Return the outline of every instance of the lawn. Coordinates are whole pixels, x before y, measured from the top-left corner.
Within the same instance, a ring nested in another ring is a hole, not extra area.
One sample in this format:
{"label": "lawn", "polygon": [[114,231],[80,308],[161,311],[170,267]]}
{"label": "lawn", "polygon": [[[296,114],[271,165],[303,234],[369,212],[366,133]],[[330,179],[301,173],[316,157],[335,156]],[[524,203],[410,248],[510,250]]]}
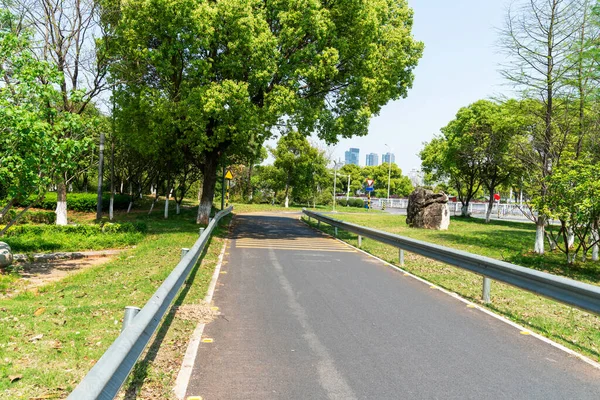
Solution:
{"label": "lawn", "polygon": [[[526,223],[495,221],[487,224],[482,220],[476,219],[452,218],[449,231],[422,230],[410,228],[406,225],[405,216],[384,214],[352,215],[337,215],[338,219],[445,246],[510,262],[597,285],[600,281],[600,263],[585,262],[569,266],[564,260],[564,255],[558,252],[539,256],[530,251],[535,237],[535,225]],[[600,362],[600,317],[573,308],[495,281],[492,286],[492,303],[485,306],[506,317],[595,360]],[[412,254],[405,254],[405,264],[402,268],[463,297],[481,304],[482,278],[475,274]],[[398,265],[398,249],[363,237],[362,249],[391,263]],[[340,230],[337,237],[355,246],[359,243],[356,235]],[[321,223],[321,229],[333,235],[333,228]]]}
{"label": "lawn", "polygon": [[[70,276],[58,282],[0,300],[0,361],[0,398],[63,398],[72,390],[118,335],[120,331],[124,307],[130,305],[143,306],[176,265],[180,257],[181,247],[191,247],[198,237],[198,227],[194,222],[195,214],[194,210],[185,210],[181,215],[165,220],[159,215],[133,214],[122,216],[122,220],[141,221],[147,224],[148,231],[137,243],[136,247],[123,252],[110,262]],[[171,313],[166,317],[151,351],[136,369],[135,377],[126,389],[131,393],[140,389],[141,383],[153,388],[153,393],[167,393],[171,388],[177,371],[167,368],[156,368],[149,362],[155,358],[158,344],[165,343],[166,347],[175,345],[173,340],[184,340],[184,344],[177,344],[182,352],[172,355],[173,363],[180,361],[188,339],[195,326],[196,322],[177,318]],[[227,219],[223,221],[207,249],[205,261],[193,271],[175,304],[197,303],[204,295],[214,268],[216,257],[226,234]],[[156,398],[166,398],[161,394]]]}

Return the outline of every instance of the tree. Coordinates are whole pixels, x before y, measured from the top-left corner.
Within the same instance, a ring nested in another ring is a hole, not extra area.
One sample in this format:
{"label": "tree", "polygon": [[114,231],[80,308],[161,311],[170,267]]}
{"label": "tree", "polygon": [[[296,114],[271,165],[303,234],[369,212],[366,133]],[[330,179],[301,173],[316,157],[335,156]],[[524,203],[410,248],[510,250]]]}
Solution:
{"label": "tree", "polygon": [[481,187],[482,183],[481,174],[482,161],[477,152],[477,144],[474,137],[469,132],[469,123],[470,112],[468,108],[462,108],[457,114],[456,118],[445,127],[441,129],[442,135],[436,137],[426,144],[420,154],[423,170],[429,175],[432,180],[439,181],[448,180],[450,185],[457,191],[457,196],[461,204],[461,216],[469,216],[468,210],[469,204]]}
{"label": "tree", "polygon": [[[26,29],[30,29],[33,33],[29,48],[40,59],[56,67],[55,82],[61,97],[59,101],[51,103],[57,112],[73,114],[72,119],[87,114],[90,120],[82,127],[86,129],[71,129],[67,124],[62,131],[56,131],[58,140],[64,142],[62,147],[66,149],[70,143],[79,142],[89,143],[91,136],[98,133],[95,129],[99,124],[94,119],[95,110],[91,111],[87,108],[94,108],[93,101],[105,88],[106,62],[102,52],[96,49],[98,30],[97,19],[98,3],[93,0],[16,0],[2,2],[3,6],[22,18],[21,23]],[[55,174],[57,192],[56,225],[67,225],[67,186],[75,177],[80,168],[88,169],[90,165],[87,161],[83,167],[77,162]]]}
{"label": "tree", "polygon": [[281,127],[283,132],[295,130],[306,137],[314,132],[328,143],[335,143],[338,137],[366,135],[369,121],[390,100],[406,96],[413,80],[413,71],[422,53],[423,45],[411,38],[412,12],[405,0],[338,1],[334,2],[285,0],[272,2],[237,0],[215,2],[188,0],[174,2],[166,0],[116,2],[107,0],[104,8],[121,10],[108,15],[104,26],[110,27],[118,55],[112,71],[124,84],[121,89],[134,93],[154,114],[154,109],[168,110],[168,124],[176,137],[195,150],[204,180],[198,222],[206,223],[212,205],[218,167],[238,152],[247,153],[246,145],[252,141],[260,143],[274,134],[273,127]]}
{"label": "tree", "polygon": [[66,139],[62,136],[66,130],[75,135],[87,128],[81,116],[62,111],[57,111],[56,104],[61,101],[61,95],[54,87],[61,80],[57,70],[47,62],[37,60],[35,56],[30,50],[29,35],[21,27],[20,21],[6,10],[0,10],[0,79],[3,83],[0,87],[0,176],[6,201],[0,209],[0,219],[16,204],[33,196],[32,201],[1,231],[0,236],[25,212],[43,198],[53,175],[61,174],[77,165],[81,154],[90,148],[91,142]]}
{"label": "tree", "polygon": [[270,149],[271,154],[274,158],[274,166],[282,171],[284,177],[285,189],[285,198],[284,203],[286,208],[289,206],[290,190],[292,191],[292,198],[306,203],[310,199],[315,200],[316,194],[319,188],[319,176],[326,175],[326,166],[327,162],[322,151],[312,146],[305,137],[298,132],[292,131],[286,135],[282,136],[274,149]]}
{"label": "tree", "polygon": [[[548,194],[547,179],[560,164],[566,142],[565,138],[569,130],[559,124],[557,119],[564,110],[565,102],[557,103],[556,99],[567,94],[566,78],[576,65],[571,58],[576,51],[576,39],[581,27],[581,14],[584,7],[580,1],[564,0],[522,0],[509,9],[505,27],[502,32],[503,49],[511,62],[503,67],[503,76],[523,93],[523,97],[537,100],[544,106],[540,109],[531,108],[535,116],[540,119],[539,128],[530,132],[533,150],[522,153],[520,158],[530,172],[535,171],[533,175],[537,181],[536,195],[542,203]],[[536,224],[536,237],[534,251],[539,254],[544,254],[544,235],[547,218],[542,212],[534,217]]]}

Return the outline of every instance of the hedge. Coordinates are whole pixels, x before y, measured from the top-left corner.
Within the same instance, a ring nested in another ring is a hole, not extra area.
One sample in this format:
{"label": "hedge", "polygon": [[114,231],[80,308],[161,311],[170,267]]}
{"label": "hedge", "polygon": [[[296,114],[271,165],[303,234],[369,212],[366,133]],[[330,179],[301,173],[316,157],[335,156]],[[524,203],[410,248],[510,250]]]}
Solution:
{"label": "hedge", "polygon": [[105,233],[130,233],[135,232],[146,233],[148,228],[145,222],[137,222],[133,223],[129,222],[124,223],[106,223],[102,225],[92,224],[94,225],[68,225],[64,226],[50,225],[21,225],[10,228],[6,235],[9,236],[14,236],[26,234],[34,234],[39,235],[45,233],[67,233],[91,235]]}
{"label": "hedge", "polygon": [[[94,212],[97,208],[97,194],[93,193],[67,193],[67,207],[69,210],[85,212]],[[47,210],[56,210],[57,195],[56,192],[48,192],[45,197],[44,200],[34,205],[35,208],[39,208]],[[130,201],[130,196],[116,194],[114,200],[114,210],[127,209]],[[103,194],[103,210],[108,210],[110,198],[110,194]],[[17,206],[25,207],[29,205],[34,198],[29,198],[18,203]]]}
{"label": "hedge", "polygon": [[348,201],[345,200],[347,199],[341,199],[337,200],[337,204],[342,207],[344,207],[347,205],[351,207],[362,208],[364,207],[365,202],[363,199],[359,199],[353,198],[355,199],[348,199]]}
{"label": "hedge", "polygon": [[[54,224],[56,220],[56,214],[51,211],[29,211],[22,216],[17,222],[17,224],[37,223],[40,224]],[[12,209],[0,219],[0,224],[8,224],[20,211]]]}

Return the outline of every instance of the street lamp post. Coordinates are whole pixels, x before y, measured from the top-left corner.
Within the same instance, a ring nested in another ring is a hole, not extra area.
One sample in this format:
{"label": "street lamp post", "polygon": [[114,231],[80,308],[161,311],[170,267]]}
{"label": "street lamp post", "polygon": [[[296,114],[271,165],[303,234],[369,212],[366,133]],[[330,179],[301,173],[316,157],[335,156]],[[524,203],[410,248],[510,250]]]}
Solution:
{"label": "street lamp post", "polygon": [[346,199],[347,203],[346,203],[347,205],[346,206],[348,207],[349,196],[350,190],[350,181],[351,177],[348,173],[348,178],[347,191],[347,195]]}
{"label": "street lamp post", "polygon": [[385,145],[388,149],[388,162],[389,166],[388,171],[388,180],[387,199],[387,200],[389,204],[390,194],[390,190],[391,170],[391,151],[392,153],[393,149],[391,149],[389,145],[385,144]]}
{"label": "street lamp post", "polygon": [[336,192],[337,174],[337,166],[342,163],[339,163],[335,161],[334,162],[334,181],[333,200],[333,211],[335,211],[336,201]]}

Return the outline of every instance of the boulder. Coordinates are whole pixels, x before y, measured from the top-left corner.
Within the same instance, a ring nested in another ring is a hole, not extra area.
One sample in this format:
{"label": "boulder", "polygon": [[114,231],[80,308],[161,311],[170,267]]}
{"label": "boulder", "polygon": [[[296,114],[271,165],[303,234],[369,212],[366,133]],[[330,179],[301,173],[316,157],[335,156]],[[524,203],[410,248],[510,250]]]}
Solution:
{"label": "boulder", "polygon": [[447,230],[450,222],[450,214],[448,206],[448,198],[446,194],[442,193],[434,193],[433,191],[421,188],[417,188],[409,197],[406,222],[411,227],[441,230]]}
{"label": "boulder", "polygon": [[6,243],[4,242],[0,242],[0,268],[5,268],[11,265],[13,261],[13,257],[10,246]]}

